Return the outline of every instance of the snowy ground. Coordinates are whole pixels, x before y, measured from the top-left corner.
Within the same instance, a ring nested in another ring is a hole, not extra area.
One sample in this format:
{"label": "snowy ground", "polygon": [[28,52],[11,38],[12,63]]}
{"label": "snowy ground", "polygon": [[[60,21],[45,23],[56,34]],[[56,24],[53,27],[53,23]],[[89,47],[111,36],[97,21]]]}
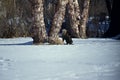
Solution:
{"label": "snowy ground", "polygon": [[32,45],[32,39],[30,38],[15,38],[13,39],[0,39],[0,80],[120,80],[120,42],[119,40],[107,39],[99,39],[91,38],[84,40],[86,39],[73,39],[73,45]]}

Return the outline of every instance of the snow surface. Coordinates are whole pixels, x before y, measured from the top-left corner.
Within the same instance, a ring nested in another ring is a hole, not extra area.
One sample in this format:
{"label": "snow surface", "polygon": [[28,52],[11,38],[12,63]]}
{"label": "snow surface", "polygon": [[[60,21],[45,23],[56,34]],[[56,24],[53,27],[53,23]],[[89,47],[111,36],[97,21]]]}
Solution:
{"label": "snow surface", "polygon": [[0,80],[120,80],[120,42],[119,40],[99,38],[78,39],[73,39],[73,44],[75,45],[32,45],[32,39],[28,37],[26,38],[22,38],[4,39],[0,39]]}

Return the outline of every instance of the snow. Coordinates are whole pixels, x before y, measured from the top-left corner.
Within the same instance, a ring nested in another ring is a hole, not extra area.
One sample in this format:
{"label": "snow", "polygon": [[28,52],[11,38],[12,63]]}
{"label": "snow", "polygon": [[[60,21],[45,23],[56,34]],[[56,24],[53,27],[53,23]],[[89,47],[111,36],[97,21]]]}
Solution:
{"label": "snow", "polygon": [[98,38],[78,39],[73,38],[73,44],[75,45],[32,45],[32,39],[28,37],[26,38],[20,38],[4,39],[0,39],[0,80],[119,80],[120,78],[120,50],[119,52],[120,46],[120,41],[118,40],[110,39],[106,38]]}

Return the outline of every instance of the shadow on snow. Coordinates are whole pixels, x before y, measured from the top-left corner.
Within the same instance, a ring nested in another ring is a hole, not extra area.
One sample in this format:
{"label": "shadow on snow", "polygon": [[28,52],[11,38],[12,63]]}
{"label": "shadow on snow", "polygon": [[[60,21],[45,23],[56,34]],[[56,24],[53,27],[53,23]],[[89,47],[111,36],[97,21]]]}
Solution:
{"label": "shadow on snow", "polygon": [[6,46],[19,45],[32,45],[33,43],[33,41],[28,41],[30,42],[20,43],[14,43],[4,44],[0,44],[0,46],[5,46],[6,44]]}

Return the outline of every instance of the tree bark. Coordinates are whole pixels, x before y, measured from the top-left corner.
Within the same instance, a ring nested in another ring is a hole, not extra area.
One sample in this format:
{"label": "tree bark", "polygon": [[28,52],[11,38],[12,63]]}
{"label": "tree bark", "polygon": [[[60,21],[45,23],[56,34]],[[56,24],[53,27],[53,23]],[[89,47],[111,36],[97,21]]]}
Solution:
{"label": "tree bark", "polygon": [[89,8],[90,0],[85,0],[84,2],[84,6],[83,11],[81,16],[80,27],[79,25],[80,29],[79,27],[80,31],[80,37],[83,38],[87,38],[86,33],[86,25],[88,17],[89,13],[88,15]]}
{"label": "tree bark", "polygon": [[46,33],[44,20],[43,11],[43,1],[41,0],[28,0],[31,2],[32,8],[32,21],[33,19],[32,23],[32,27],[31,34],[33,39],[33,43],[36,44],[44,43],[45,39],[47,38]]}
{"label": "tree bark", "polygon": [[68,5],[68,10],[70,22],[71,29],[71,33],[72,37],[79,38],[80,37],[79,32],[79,27],[78,29],[79,21],[80,11],[79,7],[78,0],[69,0]]}
{"label": "tree bark", "polygon": [[59,36],[58,34],[61,28],[61,26],[63,22],[65,14],[66,6],[66,5],[68,1],[66,0],[59,0],[59,3],[58,8],[59,8],[57,12],[55,13],[54,17],[51,28],[49,34],[49,43],[52,44],[62,44],[62,41],[60,41]]}

